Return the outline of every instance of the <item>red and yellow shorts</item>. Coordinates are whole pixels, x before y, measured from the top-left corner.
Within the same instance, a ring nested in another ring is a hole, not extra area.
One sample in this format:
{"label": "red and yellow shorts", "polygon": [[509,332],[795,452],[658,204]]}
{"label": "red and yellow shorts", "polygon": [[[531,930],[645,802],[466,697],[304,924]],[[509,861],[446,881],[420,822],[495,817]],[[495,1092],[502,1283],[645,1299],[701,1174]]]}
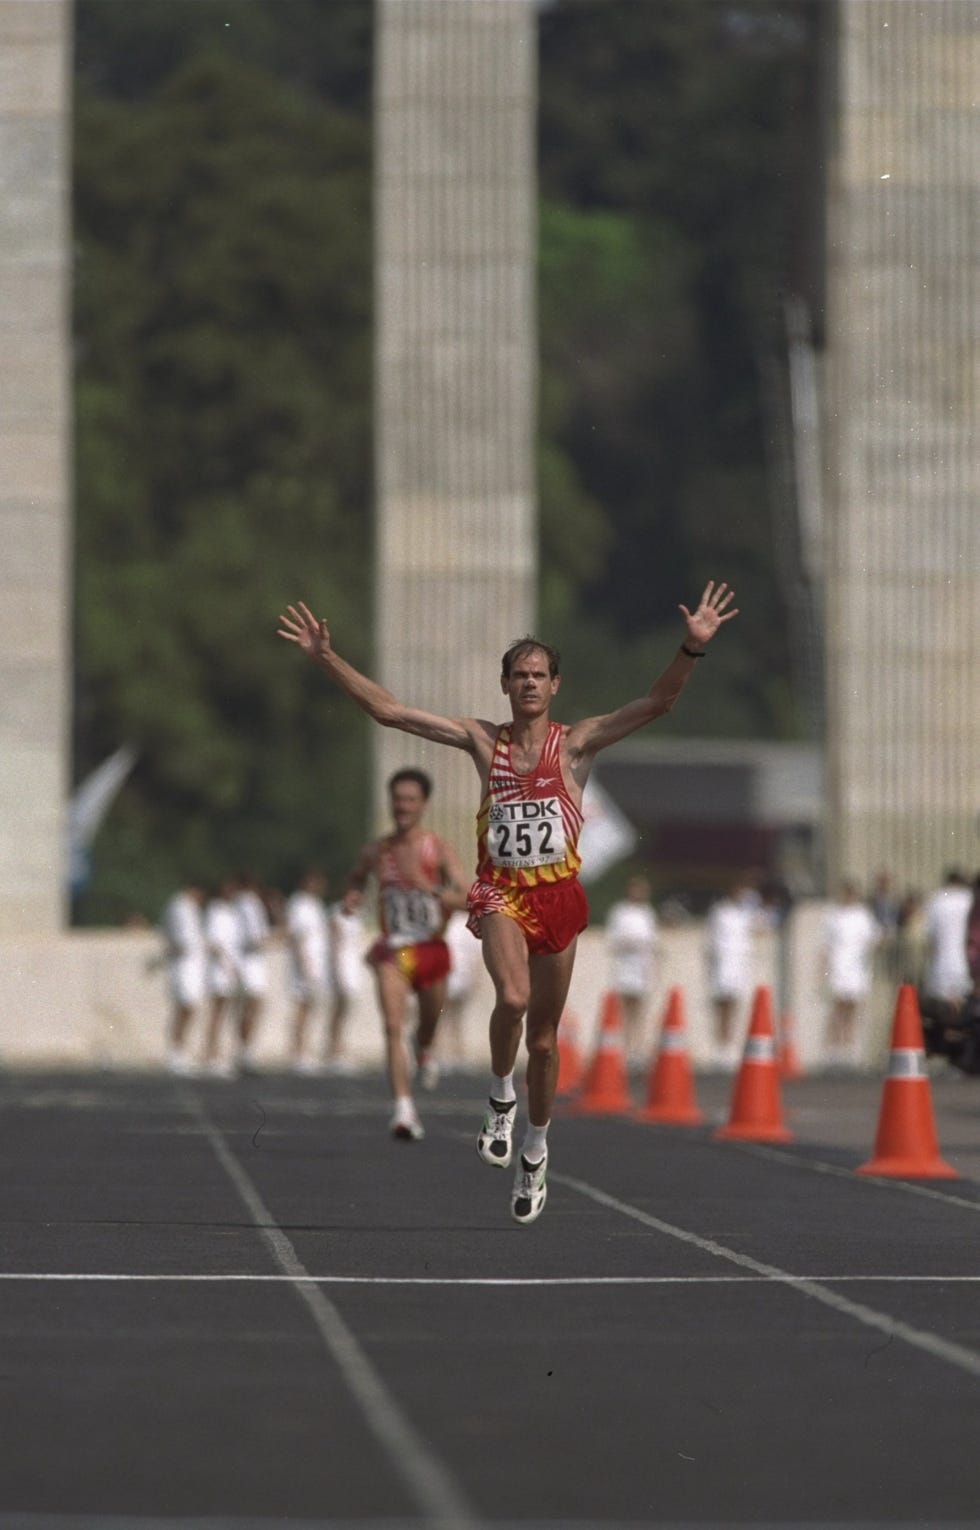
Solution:
{"label": "red and yellow shorts", "polygon": [[588,908],[585,894],[576,876],[558,882],[529,887],[499,885],[477,880],[471,888],[467,899],[468,927],[475,936],[481,938],[481,921],[486,915],[500,913],[514,920],[522,930],[530,955],[562,952],[588,924]]}
{"label": "red and yellow shorts", "polygon": [[399,947],[392,947],[382,936],[372,945],[365,958],[370,964],[393,963],[414,992],[431,987],[446,978],[450,969],[450,958],[449,949],[444,940],[437,939]]}

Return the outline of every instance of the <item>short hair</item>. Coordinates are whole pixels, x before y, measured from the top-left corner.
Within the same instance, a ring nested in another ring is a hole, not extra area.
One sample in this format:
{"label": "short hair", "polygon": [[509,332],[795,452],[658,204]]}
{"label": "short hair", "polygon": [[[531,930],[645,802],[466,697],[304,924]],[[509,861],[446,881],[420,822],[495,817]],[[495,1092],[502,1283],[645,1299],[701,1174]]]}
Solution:
{"label": "short hair", "polygon": [[534,651],[539,651],[545,654],[548,661],[550,677],[553,679],[560,674],[560,654],[558,650],[530,634],[526,635],[510,644],[502,659],[502,676],[509,679],[513,662]]}
{"label": "short hair", "polygon": [[433,785],[431,778],[426,772],[418,768],[410,767],[397,769],[388,780],[387,787],[389,795],[400,782],[408,782],[418,785],[422,792],[424,798],[428,800],[432,793]]}

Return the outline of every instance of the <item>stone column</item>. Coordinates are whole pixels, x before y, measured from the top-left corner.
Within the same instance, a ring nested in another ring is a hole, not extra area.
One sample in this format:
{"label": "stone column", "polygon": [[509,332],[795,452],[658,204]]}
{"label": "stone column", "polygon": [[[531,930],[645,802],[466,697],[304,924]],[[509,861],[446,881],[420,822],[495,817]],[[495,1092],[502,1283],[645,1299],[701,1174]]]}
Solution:
{"label": "stone column", "polygon": [[71,607],[69,567],[70,467],[69,257],[71,0],[4,0],[0,7],[0,548],[0,933],[56,930],[64,921],[66,902],[63,833],[67,784],[69,692],[68,638]]}
{"label": "stone column", "polygon": [[969,0],[842,0],[838,7],[836,142],[830,165],[826,413],[829,862],[834,879],[851,872],[866,883],[877,868],[889,868],[901,883],[929,889],[952,862],[973,870],[980,862],[980,369],[980,6]]}
{"label": "stone column", "polygon": [[[401,699],[441,715],[506,716],[497,679],[501,654],[533,621],[536,579],[535,434],[536,344],[534,292],[536,247],[535,198],[536,37],[534,12],[527,0],[377,0],[375,229],[376,233],[376,492],[375,675]],[[429,821],[456,844],[467,870],[473,865],[478,782],[468,757],[381,729],[375,738],[376,800],[380,822],[385,812],[384,781],[402,763],[422,764],[437,784]]]}

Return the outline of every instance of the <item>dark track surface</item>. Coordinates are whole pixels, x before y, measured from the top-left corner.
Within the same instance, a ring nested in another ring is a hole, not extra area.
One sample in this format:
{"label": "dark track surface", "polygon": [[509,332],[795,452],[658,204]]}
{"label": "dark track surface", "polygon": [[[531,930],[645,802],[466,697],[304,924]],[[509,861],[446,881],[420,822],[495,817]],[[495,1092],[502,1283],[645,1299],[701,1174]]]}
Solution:
{"label": "dark track surface", "polygon": [[[804,1081],[782,1091],[793,1144],[773,1149],[713,1142],[710,1128],[675,1130],[564,1113],[552,1124],[548,1209],[532,1229],[508,1220],[509,1175],[482,1166],[473,1149],[484,1079],[454,1077],[420,1102],[428,1133],[420,1145],[391,1142],[381,1079],[311,1081],[271,1076],[221,1083],[138,1075],[0,1075],[0,1530],[182,1530],[443,1527],[751,1527],[980,1526],[980,1087],[937,1079],[933,1094],[943,1154],[965,1177],[916,1187],[855,1177],[853,1168],[870,1155],[881,1092],[878,1080]],[[713,1122],[724,1119],[729,1083],[699,1078],[699,1101]]]}

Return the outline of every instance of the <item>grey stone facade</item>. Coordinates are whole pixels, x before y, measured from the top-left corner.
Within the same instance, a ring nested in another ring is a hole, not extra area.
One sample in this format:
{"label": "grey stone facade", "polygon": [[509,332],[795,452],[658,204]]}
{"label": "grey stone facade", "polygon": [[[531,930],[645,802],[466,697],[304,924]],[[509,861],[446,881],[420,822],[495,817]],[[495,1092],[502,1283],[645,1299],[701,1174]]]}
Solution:
{"label": "grey stone facade", "polygon": [[[378,0],[375,84],[376,370],[376,675],[401,699],[438,714],[500,717],[499,656],[532,623],[536,578],[535,430],[536,344],[534,301],[536,44],[534,11],[526,0]],[[455,842],[468,868],[473,862],[478,783],[468,758],[394,732],[376,733],[376,797],[380,819],[384,813],[384,781],[402,763],[422,764],[437,781],[430,821]]]}
{"label": "grey stone facade", "polygon": [[68,0],[2,0],[0,7],[0,547],[0,905],[0,934],[56,930],[63,922],[65,907],[63,828],[67,784],[69,693],[68,638],[72,605],[69,565],[71,415],[68,324],[71,6]]}
{"label": "grey stone facade", "polygon": [[841,0],[837,12],[835,141],[829,184],[828,327],[824,396],[827,528],[825,554],[828,692],[829,864],[832,878],[851,873],[866,882],[878,868],[889,868],[901,884],[929,889],[948,865],[980,866],[980,131],[980,6],[969,0]]}

